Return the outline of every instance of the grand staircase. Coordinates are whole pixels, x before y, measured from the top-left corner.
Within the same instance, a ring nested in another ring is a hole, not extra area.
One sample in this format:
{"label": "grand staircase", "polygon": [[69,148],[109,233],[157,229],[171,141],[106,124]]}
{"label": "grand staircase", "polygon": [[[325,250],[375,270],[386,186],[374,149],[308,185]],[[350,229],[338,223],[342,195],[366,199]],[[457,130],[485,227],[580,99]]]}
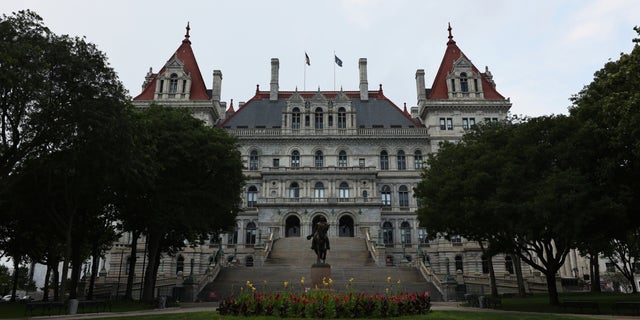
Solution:
{"label": "grand staircase", "polygon": [[[241,290],[247,290],[246,282],[250,281],[256,289],[262,292],[272,293],[289,291],[300,292],[309,287],[310,277],[310,266],[316,262],[316,255],[310,248],[311,242],[302,237],[291,237],[276,240],[270,255],[262,264],[256,261],[253,267],[240,266],[223,268],[214,282],[207,285],[198,296],[201,301],[215,300],[225,297],[232,293],[238,294]],[[331,265],[331,289],[337,292],[346,292],[350,290],[369,294],[391,292],[415,292],[420,293],[426,291],[430,293],[433,301],[439,301],[443,299],[431,283],[427,282],[415,268],[394,266],[378,267],[369,255],[364,240],[357,238],[341,237],[331,239],[331,249],[327,254],[327,263]],[[284,281],[288,282],[288,288],[284,287]],[[300,282],[304,276],[305,284]]]}

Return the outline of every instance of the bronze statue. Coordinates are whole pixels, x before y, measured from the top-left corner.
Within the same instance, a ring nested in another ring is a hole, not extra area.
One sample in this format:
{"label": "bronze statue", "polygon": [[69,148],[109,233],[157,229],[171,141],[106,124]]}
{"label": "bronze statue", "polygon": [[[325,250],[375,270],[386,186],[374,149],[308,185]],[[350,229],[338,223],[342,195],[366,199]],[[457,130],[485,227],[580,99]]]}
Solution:
{"label": "bronze statue", "polygon": [[317,223],[316,222],[315,230],[312,235],[307,236],[307,240],[312,239],[312,244],[311,249],[314,250],[317,256],[317,263],[325,263],[327,250],[330,250],[330,243],[327,234],[329,227],[329,225],[324,217],[321,217]]}

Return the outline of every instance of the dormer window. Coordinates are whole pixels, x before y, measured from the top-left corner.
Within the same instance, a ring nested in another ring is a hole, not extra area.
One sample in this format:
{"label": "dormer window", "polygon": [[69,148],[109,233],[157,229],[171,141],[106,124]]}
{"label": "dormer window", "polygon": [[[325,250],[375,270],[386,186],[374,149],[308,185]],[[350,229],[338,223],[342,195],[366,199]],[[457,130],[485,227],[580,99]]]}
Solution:
{"label": "dormer window", "polygon": [[300,127],[300,112],[299,108],[295,107],[297,108],[293,108],[292,113],[291,120],[292,118],[292,126],[291,124],[292,129],[299,129]]}
{"label": "dormer window", "polygon": [[174,94],[177,92],[178,82],[178,78],[177,74],[173,73],[174,74],[171,74],[169,81],[169,92],[170,94]]}
{"label": "dormer window", "polygon": [[460,74],[460,81],[461,91],[464,93],[469,92],[468,81],[467,76],[468,75],[464,72]]}

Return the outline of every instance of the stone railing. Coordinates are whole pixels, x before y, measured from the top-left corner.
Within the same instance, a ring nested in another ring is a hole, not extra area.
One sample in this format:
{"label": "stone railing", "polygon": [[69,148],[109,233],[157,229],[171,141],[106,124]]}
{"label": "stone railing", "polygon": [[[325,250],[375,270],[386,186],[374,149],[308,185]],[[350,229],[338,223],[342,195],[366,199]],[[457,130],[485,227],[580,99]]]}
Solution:
{"label": "stone railing", "polygon": [[369,252],[373,260],[377,262],[375,263],[378,264],[379,256],[376,245],[376,241],[372,240],[370,235],[369,228],[362,228],[363,231],[365,236],[366,245]]}
{"label": "stone railing", "polygon": [[425,265],[423,261],[419,261],[418,265],[417,266],[420,272],[424,278],[426,280],[433,284],[434,286],[440,293],[443,297],[446,297],[446,293],[444,289],[444,285],[441,279],[434,273],[432,271],[430,266]]}
{"label": "stone railing", "polygon": [[264,136],[268,137],[279,136],[355,136],[385,137],[406,136],[427,137],[428,133],[427,128],[368,128],[346,129],[336,129],[326,128],[317,130],[313,128],[291,129],[273,128],[225,128],[229,133],[238,137],[249,137]]}

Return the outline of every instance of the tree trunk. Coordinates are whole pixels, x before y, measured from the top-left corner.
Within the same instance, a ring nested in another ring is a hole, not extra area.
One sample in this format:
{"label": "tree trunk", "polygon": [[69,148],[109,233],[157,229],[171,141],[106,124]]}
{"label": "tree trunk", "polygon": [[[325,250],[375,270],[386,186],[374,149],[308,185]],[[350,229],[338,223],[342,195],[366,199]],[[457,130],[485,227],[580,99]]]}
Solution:
{"label": "tree trunk", "polygon": [[11,294],[11,302],[15,302],[17,288],[19,276],[19,264],[20,258],[14,258],[16,257],[13,258],[13,262],[14,268],[12,278],[13,278],[13,282]]}
{"label": "tree trunk", "polygon": [[491,293],[491,297],[496,298],[498,298],[499,293],[498,292],[497,285],[494,268],[492,260],[493,256],[489,256],[488,259],[489,267],[490,285]]}
{"label": "tree trunk", "polygon": [[550,305],[556,306],[560,305],[556,282],[555,272],[556,271],[552,272],[545,273],[548,289],[549,301]]}
{"label": "tree trunk", "polygon": [[135,274],[135,269],[137,258],[137,242],[140,235],[139,231],[133,231],[132,234],[131,244],[130,263],[127,267],[128,267],[128,272],[126,289],[125,294],[125,299],[131,300],[133,299],[132,294],[134,280]]}
{"label": "tree trunk", "polygon": [[516,254],[511,254],[512,260],[514,264],[516,274],[518,291],[518,295],[521,297],[526,297],[526,292],[524,284],[524,277],[523,279],[521,260],[519,256]]}
{"label": "tree trunk", "polygon": [[71,265],[71,278],[69,284],[69,299],[78,299],[78,287],[82,266],[82,261],[79,254],[79,248],[74,248],[72,256]]}
{"label": "tree trunk", "polygon": [[57,261],[54,266],[52,270],[53,270],[54,281],[52,281],[54,292],[54,301],[59,301],[60,299],[60,273],[58,268],[60,263],[61,262]]}
{"label": "tree trunk", "polygon": [[50,284],[51,266],[49,262],[48,262],[46,266],[47,268],[45,274],[43,292],[43,296],[42,301],[48,301],[49,299],[49,290]]}
{"label": "tree trunk", "polygon": [[590,254],[589,260],[590,266],[590,273],[591,285],[590,292],[595,293],[599,293],[601,292],[600,281],[599,260],[598,255],[597,253],[593,254]]}
{"label": "tree trunk", "polygon": [[144,281],[143,292],[141,300],[145,302],[153,302],[154,298],[155,288],[155,277],[158,263],[155,262],[159,261],[160,249],[160,241],[161,235],[155,233],[151,233],[147,235],[146,243],[148,256],[147,268],[144,277]]}
{"label": "tree trunk", "polygon": [[90,275],[89,289],[87,294],[87,298],[88,300],[92,300],[94,291],[95,283],[99,270],[100,253],[97,246],[94,246],[93,251],[92,258],[91,277]]}

